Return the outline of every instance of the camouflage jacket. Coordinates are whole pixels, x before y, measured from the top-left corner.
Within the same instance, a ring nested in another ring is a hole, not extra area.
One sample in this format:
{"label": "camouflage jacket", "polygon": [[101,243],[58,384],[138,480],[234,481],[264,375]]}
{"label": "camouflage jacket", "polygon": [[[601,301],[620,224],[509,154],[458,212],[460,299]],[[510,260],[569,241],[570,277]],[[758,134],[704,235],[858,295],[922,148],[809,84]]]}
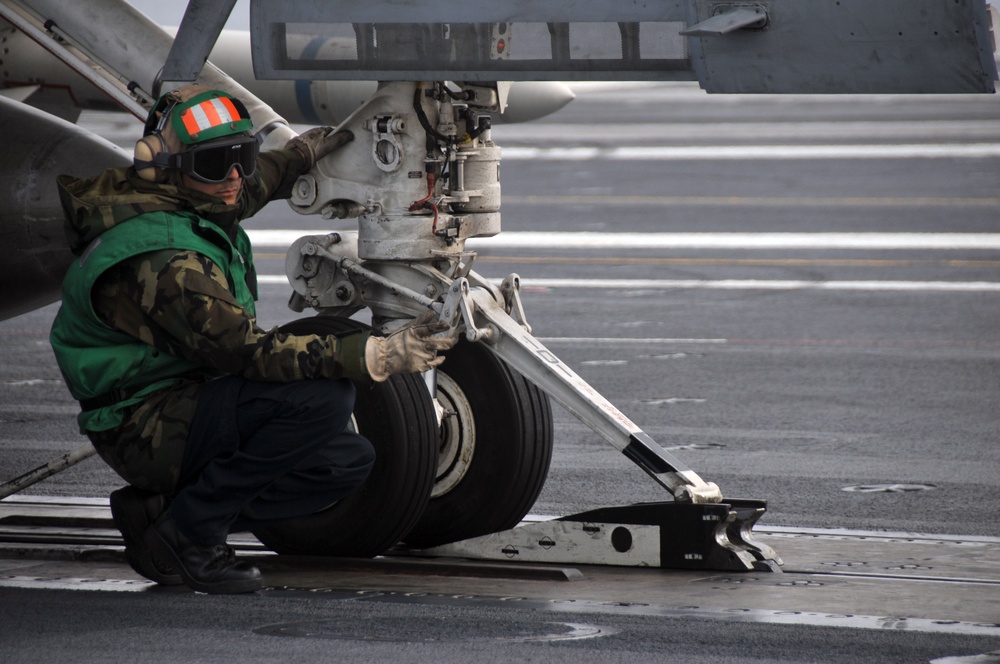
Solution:
{"label": "camouflage jacket", "polygon": [[[283,382],[315,378],[366,378],[364,359],[365,334],[343,336],[294,335],[258,328],[252,306],[241,306],[224,271],[206,256],[191,250],[160,249],[136,254],[102,273],[92,289],[91,302],[101,322],[162,352],[189,361],[200,369],[177,376],[171,387],[155,392],[126,410],[119,427],[87,432],[99,453],[126,481],[149,490],[171,494],[178,479],[188,433],[205,376],[238,375],[254,380]],[[235,206],[183,187],[179,176],[162,185],[139,179],[132,169],[111,169],[92,179],[59,178],[60,193],[67,216],[67,235],[74,252],[80,254],[103,232],[151,212],[193,213],[223,230],[232,242],[237,240],[239,220],[252,215],[272,199],[286,198],[304,163],[296,151],[281,150],[261,154],[256,175],[247,179]],[[247,282],[255,296],[256,279],[249,260]],[[60,311],[60,315],[85,315],[79,312]]]}

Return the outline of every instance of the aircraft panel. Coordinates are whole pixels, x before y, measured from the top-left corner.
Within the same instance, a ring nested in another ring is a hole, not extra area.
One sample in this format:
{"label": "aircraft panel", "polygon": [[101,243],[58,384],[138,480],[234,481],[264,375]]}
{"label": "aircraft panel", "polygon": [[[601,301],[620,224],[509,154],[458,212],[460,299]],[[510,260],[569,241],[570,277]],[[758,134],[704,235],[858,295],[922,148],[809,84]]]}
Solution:
{"label": "aircraft panel", "polygon": [[935,1],[891,0],[875,3],[865,0],[761,0],[757,2],[706,0],[658,3],[554,2],[523,3],[516,0],[498,0],[485,7],[452,0],[407,5],[381,0],[359,4],[345,0],[318,3],[310,0],[253,0],[251,11],[254,70],[257,78],[507,81],[542,80],[698,80],[707,91],[721,93],[952,93],[993,92],[996,70],[986,0]]}
{"label": "aircraft panel", "polygon": [[[984,0],[958,0],[951,2],[900,0],[821,0],[805,3],[795,0],[769,0],[757,4],[765,9],[768,21],[762,28],[738,30],[724,35],[704,36],[693,40],[692,51],[698,78],[709,93],[970,93],[993,92],[997,76],[986,8]],[[725,10],[726,4],[707,0],[696,0],[696,20],[705,21]]]}

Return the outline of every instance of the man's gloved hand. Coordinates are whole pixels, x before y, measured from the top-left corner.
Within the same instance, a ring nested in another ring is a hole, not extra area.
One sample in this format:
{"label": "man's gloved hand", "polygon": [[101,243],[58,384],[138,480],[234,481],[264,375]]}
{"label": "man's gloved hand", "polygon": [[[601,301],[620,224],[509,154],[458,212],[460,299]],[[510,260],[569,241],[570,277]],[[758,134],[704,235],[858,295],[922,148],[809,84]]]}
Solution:
{"label": "man's gloved hand", "polygon": [[304,172],[311,169],[316,162],[344,145],[352,141],[354,137],[353,132],[347,130],[335,131],[335,128],[326,126],[313,128],[290,140],[286,143],[285,148],[296,150],[302,155],[305,162]]}
{"label": "man's gloved hand", "polygon": [[433,311],[429,311],[387,337],[369,336],[365,350],[365,358],[367,370],[372,379],[380,382],[395,374],[422,372],[441,364],[445,358],[437,356],[438,352],[451,348],[458,340],[454,337],[436,337],[432,335],[449,329],[447,324],[436,320],[437,314]]}

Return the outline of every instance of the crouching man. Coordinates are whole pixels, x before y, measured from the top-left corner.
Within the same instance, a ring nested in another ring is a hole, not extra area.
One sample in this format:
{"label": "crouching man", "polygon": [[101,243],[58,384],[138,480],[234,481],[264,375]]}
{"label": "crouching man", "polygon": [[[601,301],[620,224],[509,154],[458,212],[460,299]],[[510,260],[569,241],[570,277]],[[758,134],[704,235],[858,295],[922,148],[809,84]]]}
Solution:
{"label": "crouching man", "polygon": [[249,239],[239,223],[272,200],[290,197],[293,182],[319,159],[351,140],[351,134],[318,127],[289,142],[283,149],[259,153],[246,107],[225,92],[189,85],[162,97],[150,114],[131,168],[111,169],[87,180],[60,176],[59,187],[69,241],[77,258],[63,282],[63,302],[52,327],[51,342],[66,383],[83,409],[77,421],[102,458],[130,484],[111,494],[112,515],[125,540],[128,563],[140,574],[163,585],[182,584],[206,593],[248,593],[261,587],[260,570],[235,558],[226,535],[269,521],[305,515],[322,510],[354,490],[366,479],[375,458],[370,442],[347,429],[354,402],[353,381],[384,380],[394,373],[423,372],[444,360],[436,354],[452,346],[454,340],[432,336],[443,328],[427,316],[385,338],[358,332],[345,335],[294,335],[259,328],[255,320],[256,278]]}

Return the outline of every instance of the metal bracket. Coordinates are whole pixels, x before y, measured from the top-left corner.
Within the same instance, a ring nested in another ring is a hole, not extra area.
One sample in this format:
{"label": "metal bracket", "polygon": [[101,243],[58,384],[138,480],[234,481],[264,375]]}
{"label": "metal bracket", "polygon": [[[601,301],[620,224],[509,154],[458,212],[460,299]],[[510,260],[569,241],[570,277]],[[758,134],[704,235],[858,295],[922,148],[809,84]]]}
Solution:
{"label": "metal bracket", "polygon": [[391,173],[400,167],[403,157],[403,147],[396,135],[405,131],[406,124],[403,119],[390,116],[378,117],[368,121],[368,128],[372,134],[372,160],[382,172]]}
{"label": "metal bracket", "polygon": [[471,342],[489,339],[492,332],[488,329],[480,329],[476,327],[472,310],[468,297],[469,291],[469,281],[463,277],[455,280],[449,288],[439,315],[439,320],[447,324],[453,330],[461,324],[464,324],[466,337]]}
{"label": "metal bracket", "polygon": [[715,15],[708,19],[681,31],[680,35],[701,37],[722,36],[743,29],[751,28],[756,29],[764,28],[767,24],[769,19],[766,9],[760,5],[744,6],[723,6],[716,9]]}
{"label": "metal bracket", "polygon": [[506,308],[512,319],[524,328],[529,334],[531,331],[531,327],[527,322],[523,304],[520,298],[520,278],[518,274],[512,273],[505,278],[502,283],[500,289],[505,301]]}
{"label": "metal bracket", "polygon": [[772,548],[748,536],[753,525],[766,510],[766,502],[750,500],[728,500],[722,503],[704,504],[665,502],[603,508],[553,520],[529,523],[501,532],[417,551],[417,555],[452,556],[488,560],[568,564],[587,564],[732,571],[780,571],[781,560]]}

